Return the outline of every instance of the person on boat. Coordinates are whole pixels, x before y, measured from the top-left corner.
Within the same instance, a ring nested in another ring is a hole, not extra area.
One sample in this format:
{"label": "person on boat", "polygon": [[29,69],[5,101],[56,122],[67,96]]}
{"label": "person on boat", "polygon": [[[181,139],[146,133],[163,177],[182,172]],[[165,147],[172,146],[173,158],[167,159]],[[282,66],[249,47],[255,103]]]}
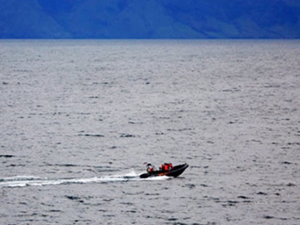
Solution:
{"label": "person on boat", "polygon": [[145,163],[147,168],[147,172],[150,173],[154,173],[152,172],[156,171],[155,167],[150,163]]}
{"label": "person on boat", "polygon": [[160,168],[161,171],[168,171],[172,169],[173,169],[173,167],[172,163],[165,163],[161,165]]}

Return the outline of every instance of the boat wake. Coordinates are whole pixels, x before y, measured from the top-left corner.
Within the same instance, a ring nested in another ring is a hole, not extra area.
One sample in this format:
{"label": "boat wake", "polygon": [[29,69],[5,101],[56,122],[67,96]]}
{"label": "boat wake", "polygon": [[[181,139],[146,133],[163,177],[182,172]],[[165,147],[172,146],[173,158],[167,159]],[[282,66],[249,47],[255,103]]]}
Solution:
{"label": "boat wake", "polygon": [[124,175],[111,175],[99,177],[85,178],[62,178],[54,179],[42,178],[35,176],[16,176],[12,177],[0,178],[0,187],[15,187],[38,186],[57,185],[70,184],[78,184],[97,183],[120,182],[136,181],[155,180],[163,180],[170,179],[170,178],[165,176],[155,177],[150,177],[146,179],[143,179],[139,178],[140,174],[137,174],[133,171]]}

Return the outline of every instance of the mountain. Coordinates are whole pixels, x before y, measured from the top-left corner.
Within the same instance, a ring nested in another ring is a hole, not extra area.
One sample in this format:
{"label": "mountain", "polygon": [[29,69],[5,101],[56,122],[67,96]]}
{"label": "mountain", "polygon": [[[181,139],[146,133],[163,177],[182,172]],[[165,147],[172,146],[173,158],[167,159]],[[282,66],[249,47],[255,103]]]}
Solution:
{"label": "mountain", "polygon": [[300,38],[300,0],[190,0],[0,0],[0,38]]}

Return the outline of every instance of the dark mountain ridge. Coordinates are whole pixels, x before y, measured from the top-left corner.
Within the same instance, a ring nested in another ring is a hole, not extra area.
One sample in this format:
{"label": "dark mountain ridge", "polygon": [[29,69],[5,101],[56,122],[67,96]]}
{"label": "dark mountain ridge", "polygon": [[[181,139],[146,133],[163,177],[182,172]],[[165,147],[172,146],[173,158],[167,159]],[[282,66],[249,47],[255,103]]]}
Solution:
{"label": "dark mountain ridge", "polygon": [[105,0],[0,0],[0,38],[300,38],[300,1],[294,0],[263,0],[259,1],[247,0],[233,0],[229,1],[219,0]]}

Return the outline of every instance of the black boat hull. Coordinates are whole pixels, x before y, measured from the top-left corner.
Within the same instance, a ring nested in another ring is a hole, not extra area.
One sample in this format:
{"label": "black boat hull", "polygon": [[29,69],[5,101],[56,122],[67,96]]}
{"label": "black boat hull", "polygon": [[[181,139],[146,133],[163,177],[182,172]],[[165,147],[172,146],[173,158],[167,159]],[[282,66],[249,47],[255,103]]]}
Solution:
{"label": "black boat hull", "polygon": [[151,172],[153,173],[145,173],[140,175],[140,178],[145,178],[159,176],[164,176],[177,177],[182,174],[189,165],[185,163],[185,164],[178,165],[173,167],[170,171],[160,171],[162,170]]}

